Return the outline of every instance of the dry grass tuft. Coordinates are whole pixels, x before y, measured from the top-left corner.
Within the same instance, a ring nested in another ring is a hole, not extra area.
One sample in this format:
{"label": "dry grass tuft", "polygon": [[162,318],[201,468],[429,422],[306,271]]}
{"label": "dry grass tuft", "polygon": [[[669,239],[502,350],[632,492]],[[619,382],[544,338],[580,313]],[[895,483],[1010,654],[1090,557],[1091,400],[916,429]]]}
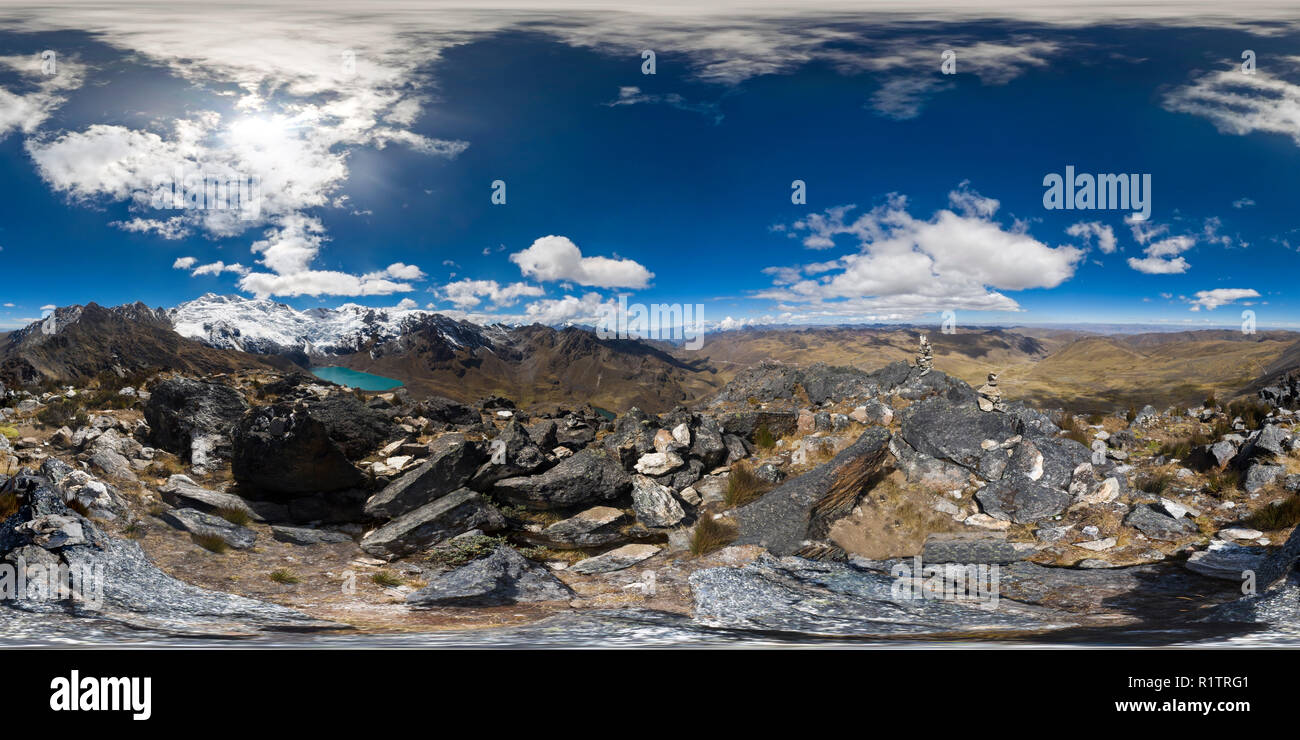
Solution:
{"label": "dry grass tuft", "polygon": [[698,557],[721,549],[734,541],[738,534],[738,530],[735,526],[706,514],[696,523],[691,535],[690,546],[691,554]]}
{"label": "dry grass tuft", "polygon": [[1300,524],[1300,495],[1293,495],[1279,503],[1266,506],[1256,511],[1243,522],[1248,526],[1263,531],[1274,531],[1291,527]]}
{"label": "dry grass tuft", "polygon": [[772,484],[758,477],[747,464],[738,463],[732,466],[728,479],[728,486],[724,499],[727,506],[733,507],[743,506],[756,500],[773,488]]}

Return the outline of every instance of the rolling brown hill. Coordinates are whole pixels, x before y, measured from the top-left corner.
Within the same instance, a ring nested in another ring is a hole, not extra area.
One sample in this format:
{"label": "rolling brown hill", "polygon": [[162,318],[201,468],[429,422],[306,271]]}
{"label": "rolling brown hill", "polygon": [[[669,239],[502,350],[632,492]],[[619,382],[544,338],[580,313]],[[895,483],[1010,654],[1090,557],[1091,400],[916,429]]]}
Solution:
{"label": "rolling brown hill", "polygon": [[329,363],[402,380],[415,393],[437,394],[468,402],[494,394],[510,398],[521,406],[590,404],[620,412],[633,406],[658,413],[712,394],[723,384],[715,370],[702,358],[683,353],[675,355],[651,344],[632,340],[601,339],[589,331],[573,327],[560,330],[539,325],[509,329],[488,327],[476,341],[449,342],[444,317],[438,317],[404,333],[400,338],[373,347],[370,351],[329,357]]}

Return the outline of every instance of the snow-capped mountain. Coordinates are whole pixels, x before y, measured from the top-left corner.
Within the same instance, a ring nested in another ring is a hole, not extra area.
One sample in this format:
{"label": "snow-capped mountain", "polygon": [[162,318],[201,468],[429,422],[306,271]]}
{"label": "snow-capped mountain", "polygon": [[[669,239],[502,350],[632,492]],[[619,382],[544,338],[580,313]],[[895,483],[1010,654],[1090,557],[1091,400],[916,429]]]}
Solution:
{"label": "snow-capped mountain", "polygon": [[210,346],[262,354],[301,353],[308,355],[338,355],[367,350],[401,336],[411,327],[435,317],[445,322],[444,333],[451,344],[477,343],[474,328],[463,327],[461,323],[426,311],[394,308],[379,309],[347,303],[335,309],[317,308],[300,311],[284,304],[265,299],[254,299],[209,293],[171,309],[167,313],[177,333]]}

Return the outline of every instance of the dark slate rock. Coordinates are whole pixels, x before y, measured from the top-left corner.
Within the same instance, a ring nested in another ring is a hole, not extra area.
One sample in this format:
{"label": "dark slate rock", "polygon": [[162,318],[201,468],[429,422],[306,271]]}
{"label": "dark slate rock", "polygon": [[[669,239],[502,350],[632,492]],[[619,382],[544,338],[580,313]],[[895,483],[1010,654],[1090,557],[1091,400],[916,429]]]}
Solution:
{"label": "dark slate rock", "polygon": [[195,437],[210,437],[217,441],[212,451],[217,457],[228,458],[231,453],[229,433],[249,407],[240,391],[222,384],[178,377],[165,380],[153,386],[150,397],[142,412],[149,426],[151,443],[155,446],[174,453],[188,460]]}
{"label": "dark slate rock", "polygon": [[314,418],[304,407],[283,403],[256,408],[242,418],[233,435],[232,474],[238,482],[255,490],[281,494],[293,494],[338,490],[356,487],[364,483],[365,477],[330,436],[325,424]]}
{"label": "dark slate rock", "polygon": [[704,468],[710,470],[724,464],[728,461],[729,447],[724,439],[719,426],[712,419],[703,418],[693,429],[693,436],[692,445],[689,451],[690,456],[700,460]]}
{"label": "dark slate rock", "polygon": [[404,474],[368,500],[364,510],[366,515],[375,518],[393,518],[413,510],[466,485],[488,457],[482,444],[466,440],[463,434],[448,434],[435,439],[429,446],[429,456],[422,464]]}
{"label": "dark slate rock", "polygon": [[432,421],[457,425],[467,425],[476,423],[480,421],[480,416],[477,411],[463,404],[441,396],[434,396],[423,400],[415,405],[412,416],[422,416]]}
{"label": "dark slate rock", "polygon": [[771,410],[745,410],[724,414],[720,420],[722,431],[727,434],[734,434],[748,441],[753,441],[758,430],[765,427],[776,438],[795,433],[797,426],[797,413],[793,411]]}
{"label": "dark slate rock", "polygon": [[502,545],[490,555],[436,577],[424,588],[409,595],[406,602],[413,608],[429,608],[443,606],[492,606],[525,602],[566,601],[574,597],[573,592],[541,566],[526,559],[511,547]]}
{"label": "dark slate rock", "polygon": [[995,412],[981,412],[974,404],[955,404],[943,397],[935,397],[914,404],[902,412],[901,436],[917,451],[936,458],[950,461],[972,470],[976,469],[985,452],[981,445],[984,440],[990,439],[1000,443],[1018,434],[1015,417]]}
{"label": "dark slate rock", "polygon": [[489,533],[499,531],[506,527],[506,520],[499,510],[483,499],[481,495],[469,489],[462,488],[400,516],[366,535],[360,542],[361,549],[371,555],[389,560],[414,553],[473,529]]}
{"label": "dark slate rock", "polygon": [[542,474],[499,481],[493,488],[493,495],[501,500],[533,509],[552,509],[579,506],[602,501],[609,501],[627,493],[631,487],[631,478],[620,463],[601,450],[589,448],[576,453]]}
{"label": "dark slate rock", "polygon": [[333,544],[353,541],[351,537],[344,533],[308,528],[281,526],[272,526],[272,536],[276,541],[305,546],[320,544]]}
{"label": "dark slate rock", "polygon": [[626,542],[629,538],[623,531],[623,524],[627,517],[626,513],[620,509],[604,506],[598,506],[551,525],[539,533],[523,532],[517,534],[530,543],[562,550],[604,546]]}
{"label": "dark slate rock", "polygon": [[162,515],[162,519],[172,526],[197,536],[210,536],[219,538],[234,549],[249,549],[256,544],[256,533],[245,527],[234,524],[220,517],[190,508],[171,509]]}
{"label": "dark slate rock", "polygon": [[507,478],[524,476],[539,472],[554,460],[539,447],[525,428],[517,421],[511,420],[494,439],[484,444],[488,459],[477,471],[468,484],[473,490],[488,491],[495,482]]}
{"label": "dark slate rock", "polygon": [[799,554],[825,537],[834,521],[850,513],[881,474],[888,458],[889,433],[885,429],[873,428],[863,433],[855,443],[844,450],[831,461],[790,480],[735,512],[740,534],[736,544],[758,544],[779,555]]}
{"label": "dark slate rock", "polygon": [[1185,518],[1175,518],[1168,515],[1148,504],[1141,504],[1134,507],[1124,519],[1123,524],[1137,529],[1147,536],[1153,539],[1168,541],[1174,541],[1196,533],[1198,529],[1192,521]]}
{"label": "dark slate rock", "polygon": [[990,483],[974,495],[984,512],[998,519],[1020,523],[1030,523],[1053,517],[1065,510],[1070,504],[1070,496],[1066,491],[1046,486],[1026,478],[1008,478]]}

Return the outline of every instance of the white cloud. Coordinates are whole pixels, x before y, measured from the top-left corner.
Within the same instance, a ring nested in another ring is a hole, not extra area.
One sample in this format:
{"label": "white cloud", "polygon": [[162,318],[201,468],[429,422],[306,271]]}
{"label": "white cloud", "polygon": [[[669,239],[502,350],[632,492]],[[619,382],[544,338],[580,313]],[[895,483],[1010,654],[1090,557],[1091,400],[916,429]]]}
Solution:
{"label": "white cloud", "polygon": [[1226,289],[1222,288],[1204,291],[1198,291],[1193,299],[1187,300],[1191,305],[1190,311],[1197,311],[1203,307],[1207,310],[1213,310],[1221,306],[1226,305],[1248,298],[1260,297],[1260,293],[1253,289]]}
{"label": "white cloud", "polygon": [[456,282],[448,284],[441,289],[441,296],[460,309],[468,309],[478,306],[482,301],[482,297],[487,297],[494,306],[511,306],[522,297],[538,297],[544,295],[544,290],[540,287],[520,282],[502,286],[496,280],[481,280],[463,279]]}
{"label": "white cloud", "polygon": [[1130,268],[1146,274],[1178,274],[1185,273],[1191,265],[1180,255],[1195,245],[1196,240],[1189,236],[1174,236],[1152,243],[1145,248],[1143,258],[1128,258]]}
{"label": "white cloud", "polygon": [[241,275],[247,275],[251,269],[238,263],[227,264],[221,261],[217,261],[212,263],[206,264],[193,269],[191,276],[196,277],[206,275],[211,275],[215,276],[225,272]]}
{"label": "white cloud", "polygon": [[1164,96],[1164,105],[1168,110],[1200,116],[1208,119],[1222,133],[1240,135],[1261,132],[1288,136],[1300,146],[1300,86],[1272,76],[1259,67],[1254,74],[1244,74],[1235,66],[1230,69],[1206,74],[1191,84],[1173,90]]}
{"label": "white cloud", "polygon": [[1055,287],[1072,276],[1085,251],[1070,245],[1051,247],[1016,229],[1008,230],[991,219],[998,207],[996,199],[983,197],[963,186],[950,194],[950,200],[962,213],[944,209],[923,221],[908,214],[906,198],[892,194],[885,203],[849,222],[846,218],[854,206],[838,206],[792,224],[792,231],[805,234],[804,245],[815,250],[835,246],[837,236],[846,235],[856,240],[859,251],[828,262],[805,265],[800,270],[807,277],[794,281],[789,267],[769,272],[777,277],[773,287],[757,295],[789,304],[809,304],[823,314],[902,318],[943,310],[1019,310],[1018,302],[998,291]]}
{"label": "white cloud", "polygon": [[197,261],[195,257],[189,256],[180,257],[175,260],[172,265],[173,269],[179,269],[186,270],[191,268]]}
{"label": "white cloud", "polygon": [[654,275],[643,266],[633,260],[602,257],[584,257],[578,247],[568,237],[549,235],[536,240],[527,249],[510,255],[509,259],[520,267],[523,276],[545,282],[568,281],[587,287],[644,289]]}
{"label": "white cloud", "polygon": [[1066,233],[1070,236],[1084,240],[1084,244],[1090,246],[1093,238],[1097,239],[1097,247],[1104,254],[1110,254],[1115,252],[1117,247],[1117,241],[1112,227],[1096,221],[1090,222],[1081,222],[1074,224],[1067,228]]}
{"label": "white cloud", "polygon": [[400,280],[421,280],[426,277],[425,273],[417,266],[398,262],[390,265],[382,271],[368,273],[363,277],[371,279],[390,278]]}
{"label": "white cloud", "polygon": [[15,130],[27,135],[36,132],[52,113],[67,101],[66,93],[82,87],[86,70],[82,64],[73,59],[55,57],[54,74],[44,74],[42,57],[36,54],[17,56],[0,56],[0,67],[18,72],[24,85],[31,91],[19,94],[0,86],[0,140]]}
{"label": "white cloud", "polygon": [[615,306],[614,300],[603,300],[600,295],[594,292],[589,292],[580,299],[574,296],[568,296],[558,299],[550,299],[533,302],[526,307],[525,312],[526,321],[550,325],[569,323],[588,324],[596,324],[602,319],[602,306]]}
{"label": "white cloud", "polygon": [[1243,197],[1233,202],[1232,206],[1237,209],[1247,208],[1256,205],[1255,201],[1248,197]]}

